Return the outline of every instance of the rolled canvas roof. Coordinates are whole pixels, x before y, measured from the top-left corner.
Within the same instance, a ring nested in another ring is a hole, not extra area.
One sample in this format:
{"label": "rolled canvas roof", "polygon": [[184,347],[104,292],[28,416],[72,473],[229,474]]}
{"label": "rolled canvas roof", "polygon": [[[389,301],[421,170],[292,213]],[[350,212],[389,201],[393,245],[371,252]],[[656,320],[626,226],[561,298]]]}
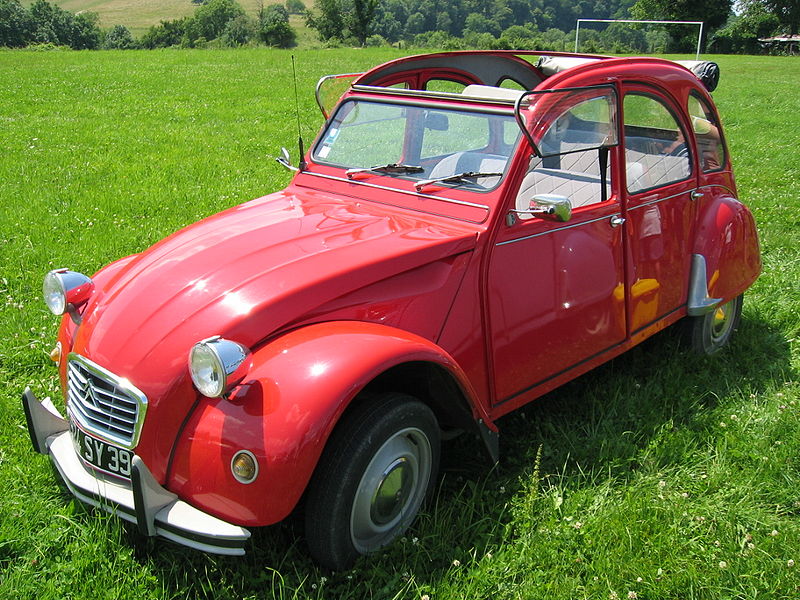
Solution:
{"label": "rolled canvas roof", "polygon": [[[710,61],[672,61],[690,70],[704,85],[709,92],[714,91],[718,85],[720,74],[719,66],[715,63]],[[559,56],[542,56],[539,60],[536,65],[547,77],[577,66],[597,61],[601,59],[577,57]]]}

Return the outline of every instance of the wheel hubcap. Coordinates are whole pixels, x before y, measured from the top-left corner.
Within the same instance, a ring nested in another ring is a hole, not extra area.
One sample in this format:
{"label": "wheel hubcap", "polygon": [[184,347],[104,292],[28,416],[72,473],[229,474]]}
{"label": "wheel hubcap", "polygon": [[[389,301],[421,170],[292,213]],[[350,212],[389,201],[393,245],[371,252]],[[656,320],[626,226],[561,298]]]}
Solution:
{"label": "wheel hubcap", "polygon": [[733,305],[731,301],[718,307],[714,310],[712,315],[711,332],[712,341],[717,342],[723,340],[728,333],[732,325]]}
{"label": "wheel hubcap", "polygon": [[383,480],[379,483],[372,501],[371,510],[371,517],[374,522],[381,525],[388,523],[397,516],[402,508],[407,502],[413,489],[413,470],[407,458],[401,456],[384,472]]}
{"label": "wheel hubcap", "polygon": [[366,553],[386,545],[401,533],[412,521],[424,499],[432,469],[432,451],[427,435],[418,428],[406,428],[392,435],[376,452],[366,469],[357,488],[351,513],[350,527],[353,544],[359,552]]}

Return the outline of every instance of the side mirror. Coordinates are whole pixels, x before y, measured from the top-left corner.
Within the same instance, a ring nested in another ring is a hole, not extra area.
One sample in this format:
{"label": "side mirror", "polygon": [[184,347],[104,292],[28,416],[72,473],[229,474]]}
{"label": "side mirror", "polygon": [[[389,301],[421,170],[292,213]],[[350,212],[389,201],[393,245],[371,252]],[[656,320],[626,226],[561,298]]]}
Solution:
{"label": "side mirror", "polygon": [[281,156],[275,158],[275,160],[285,168],[291,171],[296,172],[300,170],[292,165],[290,155],[288,150],[284,146],[281,149]]}
{"label": "side mirror", "polygon": [[571,202],[567,197],[554,194],[541,194],[535,195],[530,204],[530,213],[543,216],[550,216],[555,220],[561,222],[565,222],[570,220],[572,207]]}
{"label": "side mirror", "polygon": [[527,210],[520,210],[516,209],[509,211],[506,220],[507,226],[515,225],[518,214],[532,215],[549,218],[555,221],[562,222],[570,221],[572,208],[571,201],[567,197],[555,194],[538,194],[533,197]]}

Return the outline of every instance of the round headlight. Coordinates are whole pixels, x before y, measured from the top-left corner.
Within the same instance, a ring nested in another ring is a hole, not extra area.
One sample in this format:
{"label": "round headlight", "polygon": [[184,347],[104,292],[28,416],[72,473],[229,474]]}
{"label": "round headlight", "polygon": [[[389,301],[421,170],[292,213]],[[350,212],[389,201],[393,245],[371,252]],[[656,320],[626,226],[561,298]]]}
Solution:
{"label": "round headlight", "polygon": [[44,301],[50,311],[55,315],[62,315],[66,310],[66,293],[62,283],[61,275],[65,270],[53,271],[48,272],[44,279],[43,286],[43,293]]}
{"label": "round headlight", "polygon": [[249,370],[251,354],[247,348],[238,343],[216,336],[197,343],[192,347],[189,357],[189,368],[192,380],[199,392],[208,397],[219,397],[225,394],[234,386],[241,382]]}
{"label": "round headlight", "polygon": [[58,269],[48,272],[44,279],[43,286],[43,294],[45,303],[50,311],[56,315],[62,315],[69,309],[70,305],[77,307],[86,302],[94,289],[94,284],[90,278],[83,274],[65,269]]}

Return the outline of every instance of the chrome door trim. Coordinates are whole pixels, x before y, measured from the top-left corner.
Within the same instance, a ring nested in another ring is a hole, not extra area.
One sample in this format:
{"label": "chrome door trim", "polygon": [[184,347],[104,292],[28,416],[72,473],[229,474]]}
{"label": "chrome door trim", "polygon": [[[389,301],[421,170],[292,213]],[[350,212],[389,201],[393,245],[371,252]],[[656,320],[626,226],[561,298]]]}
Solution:
{"label": "chrome door trim", "polygon": [[601,221],[607,220],[616,216],[620,216],[622,214],[618,212],[612,214],[568,225],[551,229],[522,237],[497,243],[496,247],[524,241],[557,232]]}

